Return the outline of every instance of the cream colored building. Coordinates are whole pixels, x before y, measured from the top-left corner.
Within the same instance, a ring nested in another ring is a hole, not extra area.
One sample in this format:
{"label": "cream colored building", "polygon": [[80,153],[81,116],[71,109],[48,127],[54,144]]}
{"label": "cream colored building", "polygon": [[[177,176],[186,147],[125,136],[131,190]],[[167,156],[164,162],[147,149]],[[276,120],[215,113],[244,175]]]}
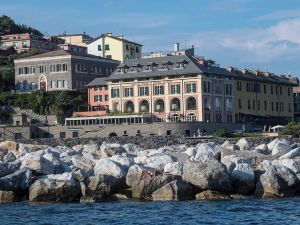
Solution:
{"label": "cream colored building", "polygon": [[70,34],[68,35],[66,34],[58,36],[58,38],[65,40],[65,43],[68,44],[72,45],[77,46],[87,47],[87,43],[89,43],[93,38],[88,35],[84,33],[85,34]]}
{"label": "cream colored building", "polygon": [[132,60],[126,60],[119,66],[117,71],[111,75],[108,82],[109,94],[109,109],[113,112],[121,112],[131,114],[149,114],[154,116],[155,120],[162,121],[189,121],[220,122],[229,123],[234,122],[233,99],[233,75],[226,70],[213,65],[208,64],[205,60],[197,58],[192,54],[185,54],[183,55],[171,55],[151,58],[147,58]]}
{"label": "cream colored building", "polygon": [[128,40],[126,39],[122,36],[113,36],[112,33],[105,33],[107,34],[103,34],[89,42],[88,47],[88,54],[90,54],[103,57],[112,59],[117,60],[122,62],[127,59],[137,59],[141,58],[142,45]]}
{"label": "cream colored building", "polygon": [[273,123],[282,124],[289,120],[293,120],[294,115],[293,92],[293,88],[296,84],[295,81],[288,77],[276,75],[268,72],[250,71],[246,69],[238,70],[230,67],[226,69],[234,74],[235,74],[234,89],[234,104],[235,118],[236,122],[242,122]]}

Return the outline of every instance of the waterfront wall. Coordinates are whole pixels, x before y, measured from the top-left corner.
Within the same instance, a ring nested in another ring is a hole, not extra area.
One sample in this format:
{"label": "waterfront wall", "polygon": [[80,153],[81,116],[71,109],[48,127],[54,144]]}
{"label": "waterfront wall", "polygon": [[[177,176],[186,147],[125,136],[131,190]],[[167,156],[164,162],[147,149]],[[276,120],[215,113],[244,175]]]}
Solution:
{"label": "waterfront wall", "polygon": [[[103,142],[112,143],[129,144],[127,143],[135,144],[145,149],[156,149],[163,146],[168,146],[175,145],[184,144],[188,146],[194,146],[199,143],[208,142],[213,142],[217,144],[222,144],[226,139],[231,143],[235,143],[241,138],[222,138],[218,137],[218,138],[207,139],[191,138],[187,138],[180,136],[150,136],[148,137],[114,137],[92,138],[77,138],[55,139],[46,139],[18,140],[18,143],[22,143],[38,145],[47,145],[55,147],[59,145],[62,146],[66,146],[70,147],[81,144],[92,144],[92,143],[101,145]],[[256,146],[263,143],[268,143],[275,138],[269,137],[259,137],[261,138],[254,137],[250,137],[246,139],[252,144],[250,145]],[[297,141],[296,139],[292,141]]]}

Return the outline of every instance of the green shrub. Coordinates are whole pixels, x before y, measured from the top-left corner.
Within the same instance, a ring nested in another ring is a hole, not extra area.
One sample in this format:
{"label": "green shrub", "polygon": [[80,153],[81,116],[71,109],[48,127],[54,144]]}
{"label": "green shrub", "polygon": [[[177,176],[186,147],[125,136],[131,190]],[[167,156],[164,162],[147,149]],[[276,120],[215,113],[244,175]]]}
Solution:
{"label": "green shrub", "polygon": [[283,135],[292,135],[294,137],[298,137],[296,138],[300,137],[300,123],[294,122],[289,122],[285,127],[281,133]]}

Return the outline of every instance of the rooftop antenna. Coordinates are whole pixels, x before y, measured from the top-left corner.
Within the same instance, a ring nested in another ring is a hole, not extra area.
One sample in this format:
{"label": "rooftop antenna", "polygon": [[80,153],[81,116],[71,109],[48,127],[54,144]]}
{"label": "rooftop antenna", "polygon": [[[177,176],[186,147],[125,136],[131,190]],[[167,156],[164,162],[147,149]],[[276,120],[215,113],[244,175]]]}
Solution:
{"label": "rooftop antenna", "polygon": [[187,49],[187,44],[188,40],[185,40],[185,49]]}

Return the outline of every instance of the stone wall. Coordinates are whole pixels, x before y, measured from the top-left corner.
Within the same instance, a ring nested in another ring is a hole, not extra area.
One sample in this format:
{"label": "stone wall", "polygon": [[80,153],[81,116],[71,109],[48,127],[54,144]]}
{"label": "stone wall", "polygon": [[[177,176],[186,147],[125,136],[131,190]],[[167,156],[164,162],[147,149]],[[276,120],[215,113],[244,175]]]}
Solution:
{"label": "stone wall", "polygon": [[[130,143],[135,144],[145,149],[156,149],[163,146],[168,146],[172,145],[185,144],[188,146],[193,146],[203,142],[214,142],[218,144],[222,144],[226,139],[232,143],[236,143],[240,138],[213,138],[211,139],[185,138],[181,136],[165,136],[167,137],[159,136],[151,136],[149,137],[114,137],[108,138],[110,137],[102,138],[84,138],[52,139],[47,139],[25,140],[18,140],[19,143],[35,144],[44,145],[49,145],[54,147],[58,145],[71,147],[80,144],[89,144],[93,143],[102,144],[104,141],[110,143],[118,143],[123,144]],[[274,138],[266,137],[259,138],[247,138],[251,145],[256,146],[263,143],[268,143]]]}

